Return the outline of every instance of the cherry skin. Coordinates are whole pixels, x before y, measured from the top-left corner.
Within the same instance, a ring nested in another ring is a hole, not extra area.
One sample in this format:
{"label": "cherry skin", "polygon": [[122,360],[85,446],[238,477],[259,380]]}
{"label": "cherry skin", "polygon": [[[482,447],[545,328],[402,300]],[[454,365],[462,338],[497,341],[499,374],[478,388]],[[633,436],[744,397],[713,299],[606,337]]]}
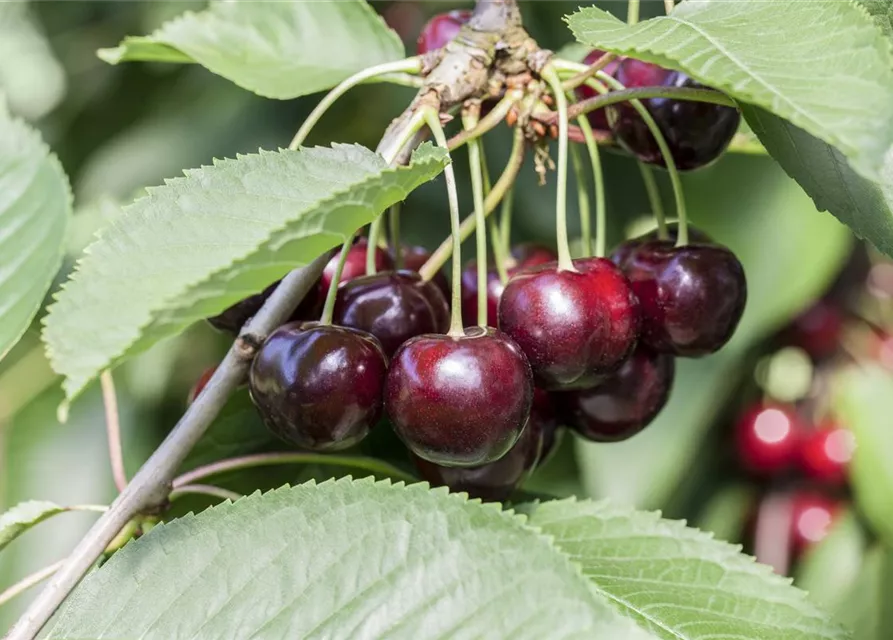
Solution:
{"label": "cherry skin", "polygon": [[334,310],[333,321],[337,325],[358,329],[372,334],[378,339],[386,355],[390,358],[399,347],[410,338],[426,333],[443,333],[448,330],[450,321],[448,305],[441,291],[435,284],[422,280],[418,273],[407,271],[387,271],[360,277],[344,283],[339,287]]}
{"label": "cherry skin", "polygon": [[[633,256],[641,246],[649,242],[660,240],[657,228],[643,235],[626,240],[615,247],[610,256],[612,261],[625,271]],[[699,244],[715,244],[713,240],[704,232],[688,224],[688,235],[690,243]],[[667,226],[667,239],[675,243],[678,238],[678,225],[670,222]]]}
{"label": "cherry skin", "polygon": [[821,360],[834,354],[838,349],[844,322],[843,312],[828,300],[819,300],[812,306],[794,319],[784,336],[787,342],[804,350],[815,360]]}
{"label": "cherry skin", "polygon": [[735,436],[737,455],[743,467],[755,475],[769,477],[781,474],[797,462],[803,433],[803,428],[793,407],[776,404],[754,405],[740,417],[735,427]]}
{"label": "cherry skin", "polygon": [[531,369],[521,349],[507,336],[491,328],[471,327],[461,336],[427,334],[412,338],[395,353],[387,379],[385,398],[387,412],[399,437],[416,456],[443,466],[473,467],[498,460],[509,451],[518,439],[529,417],[533,393]]}
{"label": "cherry skin", "polygon": [[365,437],[381,416],[383,400],[383,388],[387,371],[387,359],[377,339],[370,334],[349,328],[313,323],[289,323],[275,330],[263,344],[250,368],[249,383],[251,396],[268,428],[283,441],[314,451],[334,451],[354,445]]}
{"label": "cherry skin", "polygon": [[[594,130],[606,132],[610,130],[606,112],[604,108],[587,113],[587,117],[591,125]],[[594,89],[584,84],[576,89],[576,93],[578,100],[584,100],[599,95]],[[597,49],[592,51],[584,58],[583,63],[590,66],[599,60],[606,52]],[[614,58],[601,70],[606,74],[613,77],[622,59],[620,58]]]}
{"label": "cherry skin", "polygon": [[[681,171],[698,169],[712,163],[725,151],[738,129],[741,116],[736,108],[700,102],[674,100],[665,98],[653,98],[641,101],[654,119],[665,138],[677,167]],[[628,102],[606,108],[612,132],[619,143],[641,161],[662,166],[666,163],[654,138],[644,121]],[[652,87],[656,86],[701,88],[704,87],[682,72],[662,68],[654,64],[628,58],[620,63],[614,74],[617,80],[628,88]]]}
{"label": "cherry skin", "polygon": [[638,330],[638,305],[628,281],[614,264],[602,257],[573,260],[574,270],[559,270],[557,263],[549,263],[525,269],[514,275],[507,284],[498,308],[499,328],[518,343],[530,361],[538,385],[547,390],[554,390],[590,387],[618,369],[630,354],[636,342]]}
{"label": "cherry skin", "polygon": [[797,558],[811,546],[822,541],[828,534],[840,509],[840,504],[836,501],[819,493],[808,491],[799,491],[792,498],[791,546],[793,558]]}
{"label": "cherry skin", "polygon": [[812,431],[804,436],[800,452],[800,466],[805,475],[811,478],[830,485],[841,485],[846,482],[848,465],[851,461],[855,448],[855,440],[853,434],[847,429],[832,425],[824,425],[820,428]]}
{"label": "cherry skin", "polygon": [[656,351],[686,357],[697,357],[716,352],[729,341],[743,314],[747,295],[746,279],[742,265],[730,250],[718,244],[694,243],[675,248],[673,241],[658,241],[644,242],[626,257],[624,271],[640,304],[642,341]]}
{"label": "cherry skin", "polygon": [[463,25],[471,19],[472,12],[468,10],[454,10],[436,15],[423,26],[417,41],[417,54],[421,55],[443,47],[457,36]]}
{"label": "cherry skin", "polygon": [[[526,243],[512,247],[510,263],[505,267],[509,278],[522,269],[551,262],[556,259],[555,253],[550,249],[540,245]],[[466,266],[462,273],[461,285],[462,289],[462,309],[464,323],[468,326],[473,326],[477,324],[478,285],[477,280],[477,262],[473,259]],[[505,288],[495,267],[490,267],[487,272],[487,325],[496,326],[498,319],[498,304]]]}
{"label": "cherry skin", "polygon": [[564,407],[568,424],[584,438],[598,442],[613,442],[625,440],[640,432],[658,415],[668,400],[674,377],[674,358],[666,354],[658,354],[640,346],[616,373],[594,388],[559,394],[559,404]]}
{"label": "cherry skin", "polygon": [[[368,248],[368,242],[366,238],[359,238],[351,247],[340,277],[339,283],[343,283],[366,274],[366,260]],[[330,285],[334,277],[341,254],[340,249],[326,265],[321,276],[319,289],[323,301],[326,296]],[[376,271],[382,271],[394,268],[393,261],[388,252],[380,247],[375,247],[375,261]]]}
{"label": "cherry skin", "polygon": [[[402,256],[402,269],[410,271],[419,272],[424,264],[431,258],[432,254],[425,247],[414,245],[402,245],[400,249]],[[440,288],[447,300],[450,299],[451,292],[449,283],[443,271],[439,270],[430,281]],[[393,264],[398,264],[395,253],[392,247],[390,254]]]}

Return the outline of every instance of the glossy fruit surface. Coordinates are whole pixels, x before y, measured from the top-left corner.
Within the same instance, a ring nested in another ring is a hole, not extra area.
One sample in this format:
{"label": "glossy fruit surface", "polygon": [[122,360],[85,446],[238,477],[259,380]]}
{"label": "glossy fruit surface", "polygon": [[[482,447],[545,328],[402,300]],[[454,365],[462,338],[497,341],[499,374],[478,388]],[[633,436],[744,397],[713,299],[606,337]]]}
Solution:
{"label": "glossy fruit surface", "polygon": [[[533,244],[520,244],[511,249],[511,263],[505,266],[509,277],[525,268],[548,263],[557,259],[554,251],[544,246]],[[462,308],[463,320],[466,326],[473,326],[478,324],[477,312],[478,294],[477,269],[477,262],[473,259],[465,267],[462,273]],[[487,325],[495,327],[498,321],[498,307],[499,301],[505,288],[499,277],[497,269],[491,266],[487,273]]]}
{"label": "glossy fruit surface", "polygon": [[813,479],[829,484],[842,484],[846,481],[848,466],[852,459],[856,444],[854,436],[848,429],[831,425],[825,425],[820,428],[809,432],[804,436],[800,453],[800,466],[805,475]]}
{"label": "glossy fruit surface", "polygon": [[638,327],[638,305],[628,281],[614,264],[602,257],[574,260],[575,271],[559,270],[555,262],[522,270],[509,280],[499,305],[499,327],[518,343],[530,361],[538,385],[548,390],[590,387],[618,369],[631,352],[636,342]]}
{"label": "glossy fruit surface", "polygon": [[[609,126],[605,109],[598,109],[587,114],[588,119],[593,129],[603,131],[609,131]],[[582,100],[594,97],[599,94],[595,90],[585,84],[576,89],[576,93],[578,100]],[[606,52],[597,49],[592,51],[584,58],[583,63],[587,65],[591,65],[598,61]],[[606,75],[614,76],[622,58],[615,58],[606,65],[602,70]]]}
{"label": "glossy fruit surface", "polygon": [[383,390],[387,369],[387,360],[376,337],[354,329],[313,323],[289,323],[274,331],[263,344],[251,367],[249,379],[251,396],[265,422],[272,432],[286,442],[315,451],[332,451],[349,447],[365,437],[381,416]]}
{"label": "glossy fruit surface", "polygon": [[[431,258],[432,254],[425,247],[414,245],[401,245],[402,265],[401,269],[411,271],[419,272],[424,264]],[[446,299],[450,299],[451,292],[449,283],[443,271],[439,270],[430,281],[440,288]],[[390,254],[392,261],[396,266],[397,262],[393,249],[391,249]]]}
{"label": "glossy fruit surface", "polygon": [[337,325],[350,327],[371,333],[378,339],[386,355],[390,358],[399,346],[411,338],[426,333],[443,333],[448,330],[450,318],[447,302],[439,288],[433,283],[423,281],[417,272],[406,271],[386,271],[372,275],[359,277],[344,283],[339,287],[334,310],[333,322]]}
{"label": "glossy fruit surface", "polygon": [[737,422],[735,433],[737,455],[743,467],[756,475],[765,476],[773,476],[784,472],[797,462],[803,435],[803,428],[794,408],[787,405],[765,404],[755,406],[744,412]]}
{"label": "glossy fruit surface", "polygon": [[794,319],[784,335],[787,342],[804,350],[814,359],[818,360],[831,356],[838,350],[844,323],[843,311],[827,300],[820,300]]}
{"label": "glossy fruit surface", "polygon": [[[352,245],[342,271],[339,283],[343,283],[366,274],[366,260],[368,248],[368,242],[366,238],[360,238]],[[320,296],[324,300],[334,276],[340,257],[340,249],[331,259],[324,268],[320,281]],[[393,269],[393,259],[385,249],[375,247],[375,263],[377,271]]]}
{"label": "glossy fruit surface", "polygon": [[[280,281],[276,281],[261,292],[247,297],[228,308],[216,316],[208,318],[208,322],[218,330],[237,336],[246,322],[257,313],[278,285]],[[312,290],[304,298],[290,318],[290,321],[310,321],[318,319],[322,307],[320,297]]]}
{"label": "glossy fruit surface", "polygon": [[792,553],[795,558],[811,546],[822,541],[828,534],[840,509],[840,505],[831,498],[816,492],[808,491],[802,491],[796,493],[792,498],[791,539]]}
{"label": "glossy fruit surface", "polygon": [[568,424],[582,436],[595,442],[613,442],[627,439],[638,433],[652,421],[665,405],[669,397],[674,377],[674,358],[666,354],[658,354],[640,346],[616,373],[594,388],[559,394],[559,403],[566,415]]}
{"label": "glossy fruit surface", "polygon": [[[700,102],[675,100],[664,98],[653,98],[641,101],[654,119],[665,138],[678,169],[683,171],[701,168],[716,160],[726,149],[737,131],[740,123],[740,114],[736,108]],[[612,132],[619,143],[631,153],[644,162],[667,166],[654,138],[643,120],[628,102],[620,105],[608,107],[608,119]],[[617,80],[628,88],[650,87],[654,86],[703,88],[700,84],[682,72],[665,69],[654,64],[628,58],[620,63],[614,74]]]}
{"label": "glossy fruit surface", "polygon": [[743,267],[733,253],[723,246],[714,244],[691,244],[678,248],[670,241],[651,241],[642,244],[626,258],[624,270],[640,303],[641,325],[641,340],[656,351],[687,357],[698,357],[715,352],[727,343],[741,319],[747,298],[747,286]]}
{"label": "glossy fruit surface", "polygon": [[473,327],[465,330],[465,336],[425,335],[408,340],[395,354],[388,374],[386,390],[386,409],[399,436],[414,454],[426,460],[445,466],[478,466],[500,459],[516,442],[529,417],[533,392],[530,367],[520,348],[509,338],[496,330]]}
{"label": "glossy fruit surface", "polygon": [[417,54],[422,55],[426,53],[443,47],[456,37],[464,24],[470,20],[472,12],[468,10],[453,10],[435,16],[424,25],[417,40]]}
{"label": "glossy fruit surface", "polygon": [[[646,234],[626,240],[615,247],[610,256],[612,261],[625,271],[631,259],[641,246],[647,243],[660,240],[657,228]],[[704,232],[690,225],[688,229],[689,242],[693,244],[715,244],[713,240]],[[678,225],[670,222],[667,226],[667,239],[675,243],[678,238]]]}

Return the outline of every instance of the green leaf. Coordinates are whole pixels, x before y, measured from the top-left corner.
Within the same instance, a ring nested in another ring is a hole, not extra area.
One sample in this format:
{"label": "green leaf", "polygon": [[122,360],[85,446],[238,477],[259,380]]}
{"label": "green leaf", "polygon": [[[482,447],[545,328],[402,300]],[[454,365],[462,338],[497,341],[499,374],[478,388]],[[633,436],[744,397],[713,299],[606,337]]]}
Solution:
{"label": "green leaf", "polygon": [[877,534],[889,545],[893,545],[893,468],[890,462],[893,457],[893,432],[890,428],[890,417],[893,413],[893,375],[878,365],[866,365],[849,368],[840,373],[834,382],[834,410],[841,423],[851,428],[856,440],[856,448],[850,467],[850,479],[860,509],[868,519]]}
{"label": "green leaf", "polygon": [[838,612],[838,619],[849,628],[853,630],[855,640],[889,640],[889,633],[893,625],[893,611],[889,605],[893,596],[893,551],[889,548],[877,543],[866,554],[858,577],[846,601]]}
{"label": "green leaf", "polygon": [[0,359],[20,339],[39,309],[46,293],[62,262],[66,229],[71,212],[71,195],[68,181],[56,157],[50,153],[37,132],[11,116],[0,95],[0,228],[3,250],[0,268]]}
{"label": "green leaf", "polygon": [[874,182],[858,175],[847,163],[841,152],[793,125],[759,108],[744,106],[743,113],[773,157],[801,186],[810,196],[819,210],[830,212],[852,229],[857,236],[868,240],[887,255],[893,256],[893,145],[888,151],[879,182]]}
{"label": "green leaf", "polygon": [[53,516],[66,511],[66,508],[51,502],[43,501],[29,501],[18,504],[0,515],[0,551],[28,529]]}
{"label": "green leaf", "polygon": [[887,37],[893,39],[893,4],[886,0],[857,0],[869,13],[873,18],[878,27],[884,32]]}
{"label": "green leaf", "polygon": [[212,2],[206,10],[197,13],[189,12],[165,24],[150,36],[125,38],[117,48],[99,50],[99,57],[112,64],[128,61],[196,62],[242,87],[266,97],[289,99],[331,88],[354,73],[370,66],[403,58],[404,50],[400,39],[369,6],[364,0],[340,0],[336,2],[278,2],[263,0],[250,2]]}
{"label": "green leaf", "polygon": [[[685,2],[678,4],[672,14],[628,26],[609,14],[594,7],[585,8],[567,19],[577,39],[592,46],[679,69],[705,84],[721,90],[743,103],[757,105],[793,123],[812,135],[840,150],[859,174],[876,180],[888,149],[893,145],[893,70],[890,65],[889,44],[866,12],[852,2],[821,0],[800,0],[796,2],[767,2],[763,0],[740,0],[733,2]],[[829,47],[828,34],[834,33],[834,45]]]}
{"label": "green leaf", "polygon": [[261,153],[216,162],[213,166],[187,171],[185,177],[169,180],[126,208],[87,250],[78,267],[50,309],[43,333],[53,369],[66,376],[64,386],[69,401],[103,370],[179,331],[198,319],[211,316],[339,244],[395,202],[401,201],[417,186],[442,172],[447,154],[433,151],[408,167],[389,168],[380,156],[357,145],[337,145],[333,147]]}
{"label": "green leaf", "polygon": [[312,483],[253,496],[154,528],[149,534],[128,545],[82,583],[61,609],[48,638],[133,637],[175,639],[199,637],[345,638],[561,638],[649,638],[592,593],[586,580],[548,540],[524,525],[521,517],[422,485],[405,486],[346,479],[317,485]]}
{"label": "green leaf", "polygon": [[790,581],[772,573],[771,569],[740,553],[740,548],[715,540],[708,534],[686,527],[683,522],[663,520],[655,513],[638,512],[601,503],[571,499],[535,505],[529,523],[553,538],[554,544],[579,564],[597,592],[609,600],[615,608],[658,636],[668,640],[727,639],[746,640],[809,640],[845,638],[845,634],[805,598],[806,594],[790,585]]}

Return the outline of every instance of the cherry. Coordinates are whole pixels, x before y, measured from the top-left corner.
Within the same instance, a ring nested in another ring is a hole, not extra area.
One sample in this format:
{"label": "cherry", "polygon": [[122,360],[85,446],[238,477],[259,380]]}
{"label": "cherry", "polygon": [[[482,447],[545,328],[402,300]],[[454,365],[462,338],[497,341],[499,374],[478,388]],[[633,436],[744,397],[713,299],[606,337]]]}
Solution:
{"label": "cherry", "polygon": [[365,437],[381,416],[383,389],[387,368],[387,359],[377,339],[370,334],[354,329],[314,323],[289,323],[275,330],[263,344],[250,368],[249,385],[252,398],[269,429],[277,436],[287,442],[313,451],[333,451],[351,446]]}
{"label": "cherry", "polygon": [[215,365],[205,369],[190,390],[187,399],[187,406],[191,405],[202,391],[203,391],[210,379],[216,371],[217,366]]}
{"label": "cherry", "polygon": [[[247,297],[231,306],[216,316],[208,318],[208,322],[217,329],[235,336],[239,334],[245,323],[257,313],[281,281],[276,281],[261,292]],[[318,319],[321,309],[321,298],[313,293],[308,293],[291,316],[290,321],[308,321]]]}
{"label": "cherry", "polygon": [[843,313],[838,307],[826,300],[819,300],[815,304],[795,318],[785,333],[787,342],[804,350],[815,360],[820,360],[834,354],[838,348],[844,322]]}
{"label": "cherry", "polygon": [[687,357],[698,357],[715,352],[729,341],[742,316],[747,296],[746,279],[742,265],[730,250],[719,244],[695,243],[676,248],[673,242],[656,240],[642,243],[625,257],[624,270],[640,303],[642,341],[656,351]]}
{"label": "cherry", "polygon": [[457,36],[463,25],[471,19],[472,12],[468,10],[454,10],[434,16],[423,27],[417,40],[417,54],[421,55],[443,47]]}
{"label": "cherry", "polygon": [[[409,271],[419,272],[424,264],[430,259],[432,254],[425,247],[413,245],[402,245],[400,249],[402,256],[402,268]],[[447,300],[449,300],[451,292],[449,283],[443,271],[438,271],[430,281],[440,288]],[[397,264],[395,252],[391,249],[390,254],[393,264]]]}
{"label": "cherry", "polygon": [[785,471],[797,460],[801,442],[803,429],[793,407],[774,404],[764,404],[751,407],[740,417],[735,430],[736,447],[739,460],[748,471],[761,476],[773,476]]}
{"label": "cherry", "polygon": [[616,373],[594,388],[560,394],[569,425],[585,438],[598,442],[613,442],[627,439],[638,433],[652,421],[665,405],[668,400],[674,377],[674,360],[672,356],[656,353],[640,346]]}
{"label": "cherry", "polygon": [[[738,129],[741,114],[735,108],[700,102],[675,100],[664,98],[653,98],[641,101],[663,133],[678,170],[691,170],[703,167],[714,161],[725,151]],[[655,140],[642,118],[628,102],[607,108],[611,129],[617,141],[631,153],[644,162],[667,166]],[[654,64],[627,57],[620,63],[614,74],[618,81],[628,88],[661,86],[670,87],[704,87],[684,73],[663,68]]]}
{"label": "cherry", "polygon": [[824,425],[820,428],[812,431],[805,435],[800,449],[800,465],[804,473],[811,478],[830,484],[843,484],[846,479],[848,466],[852,458],[856,443],[852,433],[844,428],[832,425]]}
{"label": "cherry", "polygon": [[799,491],[792,498],[792,516],[790,540],[792,549],[792,554],[795,558],[799,556],[810,546],[822,541],[828,534],[840,509],[840,504],[834,500],[819,493],[808,491]]}
{"label": "cherry", "polygon": [[448,330],[450,321],[448,305],[441,291],[435,284],[422,280],[418,273],[407,271],[387,271],[360,277],[344,283],[339,288],[335,304],[333,320],[335,324],[361,330],[372,334],[378,339],[386,355],[390,358],[401,344],[413,337],[425,333],[442,333]]}
{"label": "cherry", "polygon": [[466,329],[463,336],[439,335],[422,335],[407,341],[395,354],[388,374],[385,395],[386,409],[399,436],[416,456],[440,465],[472,467],[498,460],[509,451],[518,439],[529,417],[533,393],[530,367],[521,349],[507,335],[490,328],[472,327]]}
{"label": "cherry", "polygon": [[[641,236],[624,241],[615,248],[611,255],[611,260],[625,271],[632,257],[642,245],[648,242],[660,240],[657,228]],[[689,225],[688,230],[689,242],[699,244],[714,244],[713,240],[704,232]],[[678,223],[667,223],[667,239],[675,243],[678,238]]]}
{"label": "cherry", "polygon": [[560,270],[555,262],[524,269],[509,279],[498,308],[499,327],[518,343],[529,359],[539,386],[551,390],[590,387],[619,368],[631,352],[636,342],[638,325],[637,302],[628,281],[614,264],[602,257],[573,260],[574,270]]}
{"label": "cherry", "polygon": [[[366,238],[359,238],[352,246],[350,250],[340,277],[339,283],[343,283],[366,274],[366,260],[368,248],[368,242]],[[326,265],[320,279],[320,296],[324,300],[336,272],[341,253],[340,249]],[[375,264],[377,272],[392,269],[394,265],[391,257],[388,252],[380,247],[375,247]]]}
{"label": "cherry", "polygon": [[[588,119],[593,129],[603,131],[609,131],[609,125],[605,109],[598,109],[587,114]],[[576,93],[578,100],[583,100],[594,97],[599,94],[594,89],[584,84],[576,89]],[[584,58],[583,62],[588,66],[592,65],[600,59],[606,52],[597,49],[592,51]],[[618,58],[614,58],[601,70],[606,74],[613,77],[622,59]]]}
{"label": "cherry", "polygon": [[[525,243],[512,247],[510,264],[506,265],[506,274],[510,277],[522,269],[554,261],[556,257],[555,253],[549,248],[534,244]],[[477,325],[477,305],[478,301],[477,262],[473,259],[466,266],[462,273],[461,285],[462,289],[462,305],[463,319],[466,325],[471,326]],[[488,268],[487,277],[487,325],[496,327],[498,312],[498,303],[506,286],[501,281],[496,267]]]}

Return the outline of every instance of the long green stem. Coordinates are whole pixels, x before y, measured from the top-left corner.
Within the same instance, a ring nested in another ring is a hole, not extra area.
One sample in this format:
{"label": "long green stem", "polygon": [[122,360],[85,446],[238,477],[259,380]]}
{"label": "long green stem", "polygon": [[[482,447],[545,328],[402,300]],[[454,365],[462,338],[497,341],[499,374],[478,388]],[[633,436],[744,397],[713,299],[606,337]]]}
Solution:
{"label": "long green stem", "polygon": [[[320,319],[320,325],[326,325],[331,324],[338,288],[347,258],[352,248],[354,237],[352,233],[345,241],[340,251],[337,265],[328,289],[322,313]],[[375,254],[375,249],[370,243],[367,247],[367,254]]]}
{"label": "long green stem", "polygon": [[[458,336],[464,336],[464,330],[461,311],[461,238],[459,213],[458,192],[452,162],[449,162],[444,171],[447,188],[449,205],[452,242],[452,275],[451,308],[451,324],[447,335]],[[426,108],[422,110],[425,115],[425,120],[431,130],[437,145],[448,151],[448,143],[437,112],[431,108]]]}
{"label": "long green stem", "polygon": [[365,258],[365,271],[366,275],[374,275],[377,271],[376,261],[377,251],[381,236],[383,224],[381,216],[379,216],[370,224],[368,236],[367,252]]}
{"label": "long green stem", "polygon": [[577,122],[583,133],[593,172],[596,206],[596,243],[594,255],[598,257],[605,257],[607,249],[607,219],[604,178],[598,145],[588,119],[584,117],[580,117]]}
{"label": "long green stem", "polygon": [[[494,258],[495,266],[500,282],[505,283],[508,278],[506,267],[506,259],[508,252],[508,247],[501,244],[502,234],[494,217],[487,217],[488,233]],[[492,187],[486,155],[485,146],[481,141],[480,146],[482,171],[484,186],[484,193],[485,197],[490,194]]]}
{"label": "long green stem", "polygon": [[[478,289],[477,302],[477,324],[485,328],[488,324],[487,301],[487,282],[488,278],[486,225],[484,211],[484,188],[480,140],[476,138],[469,141],[468,146],[475,219],[476,218],[477,285]],[[473,115],[464,119],[463,123],[467,130],[473,129],[478,119]]]}
{"label": "long green stem", "polygon": [[183,485],[172,491],[170,495],[170,500],[173,501],[186,495],[200,495],[213,497],[234,502],[244,496],[242,494],[212,485],[202,484],[190,484]]}
{"label": "long green stem", "polygon": [[505,95],[487,114],[480,119],[473,129],[466,129],[459,133],[448,141],[448,147],[451,152],[459,148],[470,140],[479,138],[492,129],[505,119],[512,107],[524,97],[524,92],[520,90],[512,90]]}
{"label": "long green stem", "polygon": [[[619,90],[585,99],[569,107],[568,113],[570,118],[575,118],[599,109],[618,103],[657,98],[697,102],[735,107],[737,103],[726,95],[713,89],[685,87],[672,87],[651,86]],[[560,60],[555,60],[556,66],[568,71],[579,68],[589,69],[583,65]],[[587,78],[583,84],[588,84],[593,78]]]}
{"label": "long green stem", "polygon": [[651,167],[639,161],[639,166],[651,209],[657,225],[659,239],[666,239],[669,237],[667,227],[665,214],[662,199]]}
{"label": "long green stem", "polygon": [[52,576],[64,564],[64,559],[37,571],[27,576],[7,589],[0,593],[0,607],[14,598],[48,578]]}
{"label": "long green stem", "polygon": [[632,25],[636,24],[639,20],[640,8],[640,4],[639,0],[628,0],[628,16],[627,20],[628,24]]}
{"label": "long green stem", "polygon": [[412,57],[406,59],[374,66],[363,70],[344,80],[327,94],[318,104],[304,122],[290,143],[288,148],[292,150],[297,149],[304,141],[312,129],[333,104],[350,89],[367,81],[394,73],[419,73],[422,68],[422,62],[420,57]]}
{"label": "long green stem", "polygon": [[581,155],[576,145],[571,147],[571,158],[576,178],[578,204],[580,221],[582,252],[584,257],[589,257],[592,253],[592,242],[591,215],[588,188],[588,180],[587,173],[584,168]]}
{"label": "long green stem", "polygon": [[568,154],[568,105],[566,96],[562,88],[560,79],[554,67],[549,63],[542,71],[541,75],[551,88],[557,105],[559,134],[558,140],[556,215],[556,228],[558,255],[558,270],[574,270],[573,264],[569,248],[567,225],[567,176]]}
{"label": "long green stem", "polygon": [[388,214],[389,228],[389,240],[393,252],[395,264],[395,268],[399,270],[403,268],[403,250],[401,245],[400,230],[400,217],[401,207],[400,203],[396,203],[390,207]]}
{"label": "long green stem", "polygon": [[500,226],[502,237],[502,244],[507,254],[511,245],[511,229],[513,209],[514,199],[514,190],[509,190],[506,194],[502,201],[500,215]]}

